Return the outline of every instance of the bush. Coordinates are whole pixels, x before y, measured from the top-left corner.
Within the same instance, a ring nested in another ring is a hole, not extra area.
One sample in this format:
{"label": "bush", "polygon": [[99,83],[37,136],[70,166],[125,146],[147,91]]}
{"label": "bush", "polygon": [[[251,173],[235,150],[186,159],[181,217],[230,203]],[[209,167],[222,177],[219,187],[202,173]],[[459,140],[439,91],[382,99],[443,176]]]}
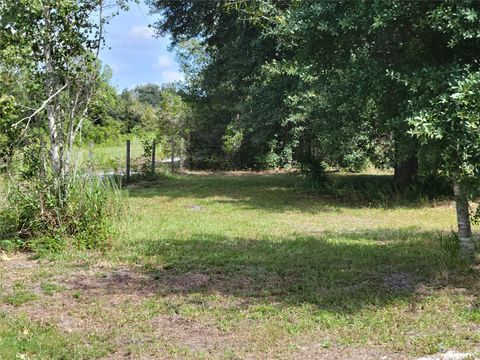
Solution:
{"label": "bush", "polygon": [[[7,186],[6,208],[2,212],[0,217],[1,233],[1,238],[18,238],[24,248],[35,250],[43,249],[48,250],[60,250],[70,245],[74,245],[83,248],[105,248],[114,233],[114,218],[120,208],[120,192],[118,187],[112,179],[78,175],[70,177],[61,187],[53,178],[29,178],[25,180],[10,181]],[[64,191],[63,195],[59,196],[59,191]]]}
{"label": "bush", "polygon": [[140,175],[143,176],[153,175],[151,167],[152,165],[152,155],[153,147],[155,144],[156,140],[155,136],[149,135],[151,136],[144,136],[141,140],[143,151],[142,156],[140,160],[140,166],[138,170]]}

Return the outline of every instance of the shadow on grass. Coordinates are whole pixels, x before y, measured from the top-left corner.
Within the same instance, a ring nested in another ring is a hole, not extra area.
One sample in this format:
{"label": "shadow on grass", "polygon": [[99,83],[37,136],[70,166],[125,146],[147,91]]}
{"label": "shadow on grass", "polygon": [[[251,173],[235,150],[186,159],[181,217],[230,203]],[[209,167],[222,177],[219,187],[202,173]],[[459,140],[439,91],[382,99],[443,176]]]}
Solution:
{"label": "shadow on grass", "polygon": [[[230,237],[209,233],[194,233],[185,238],[170,238],[160,235],[132,244],[137,254],[147,262],[146,272],[152,277],[151,282],[160,294],[222,294],[235,296],[248,303],[310,304],[336,312],[354,312],[370,306],[384,306],[396,300],[413,298],[430,286],[440,287],[447,285],[449,271],[459,265],[449,243],[453,241],[447,236],[412,228],[397,229],[377,229],[368,231],[325,233],[280,238],[264,236],[257,239]],[[367,186],[369,194],[389,184],[391,177],[379,175],[331,175],[339,186],[312,194],[301,185],[302,178],[290,174],[230,175],[181,175],[161,177],[155,181],[132,184],[129,195],[140,198],[161,198],[161,202],[187,198],[206,206],[212,204],[231,205],[236,209],[258,209],[270,213],[292,211],[314,214],[326,211],[339,212],[346,208],[378,205],[361,203],[348,191]],[[390,202],[391,206],[419,207],[426,204],[417,202]],[[351,201],[340,202],[337,197],[351,197]],[[339,193],[338,189],[346,189],[344,194]]]}
{"label": "shadow on grass", "polygon": [[330,211],[338,211],[342,208],[356,208],[369,207],[392,208],[401,207],[416,208],[424,206],[431,200],[443,200],[448,198],[448,190],[443,189],[446,195],[423,194],[419,188],[413,188],[404,193],[400,193],[393,188],[391,176],[383,175],[345,175],[331,174],[328,182],[318,185],[317,189],[312,189],[302,176],[291,174],[257,174],[253,173],[249,175],[223,175],[225,174],[160,176],[154,180],[138,182],[130,185],[130,196],[143,198],[164,197],[171,199],[184,198],[192,198],[205,200],[220,204],[230,204],[247,209],[260,209],[273,212],[296,211],[315,213]]}
{"label": "shadow on grass", "polygon": [[323,309],[339,312],[353,312],[369,306],[382,306],[400,298],[409,298],[420,292],[423,285],[445,286],[445,273],[459,265],[452,254],[446,252],[437,233],[409,230],[383,230],[343,233],[326,233],[322,235],[281,239],[262,239],[228,238],[206,234],[194,234],[187,240],[151,239],[138,244],[140,253],[145,256],[148,265],[146,269],[161,295],[200,293],[233,295],[247,302],[300,304],[305,303],[314,304]]}

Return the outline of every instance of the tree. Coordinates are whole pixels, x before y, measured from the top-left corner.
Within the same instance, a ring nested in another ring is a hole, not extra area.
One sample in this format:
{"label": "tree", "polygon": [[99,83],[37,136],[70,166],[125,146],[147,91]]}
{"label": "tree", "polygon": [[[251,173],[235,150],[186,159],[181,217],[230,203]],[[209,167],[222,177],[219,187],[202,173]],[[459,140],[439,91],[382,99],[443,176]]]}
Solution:
{"label": "tree", "polygon": [[[170,33],[178,50],[177,55],[186,73],[187,85],[183,90],[185,94],[184,98],[192,110],[189,153],[194,158],[195,166],[221,166],[230,156],[223,151],[223,138],[226,134],[229,125],[245,112],[244,106],[248,91],[264,61],[275,56],[275,43],[268,38],[262,36],[261,29],[251,23],[243,21],[237,8],[228,1],[205,2],[191,1],[180,2],[164,0],[148,1],[153,11],[161,12],[162,16],[156,25],[159,33]],[[251,141],[249,129],[245,129],[245,138],[239,152],[240,163],[245,166],[254,165],[256,156],[261,156],[262,147],[255,141]]]}
{"label": "tree", "polygon": [[[97,88],[99,79],[99,67],[97,58],[103,39],[102,27],[105,21],[103,15],[104,1],[94,0],[79,1],[67,0],[59,1],[41,0],[27,1],[21,0],[14,6],[1,7],[0,19],[3,39],[2,48],[2,61],[13,63],[17,67],[23,69],[38,87],[29,90],[34,93],[33,100],[40,93],[44,93],[44,100],[39,104],[32,104],[28,107],[35,109],[31,114],[22,118],[16,125],[28,129],[34,120],[45,118],[48,129],[48,166],[54,178],[59,179],[60,195],[64,192],[63,184],[69,172],[74,141],[82,126]],[[23,56],[27,48],[29,56]]]}
{"label": "tree", "polygon": [[153,107],[157,107],[162,98],[162,90],[160,86],[156,84],[146,84],[144,85],[139,85],[132,89],[132,93],[135,98],[140,102],[148,104]]}
{"label": "tree", "polygon": [[[0,127],[6,127],[7,138],[16,137],[13,152],[9,150],[7,156],[16,160],[10,162],[8,171],[10,183],[8,198],[8,226],[16,235],[25,239],[37,237],[48,238],[51,245],[58,248],[64,240],[74,239],[86,247],[98,247],[112,234],[110,218],[112,187],[97,178],[78,176],[73,156],[74,144],[85,122],[98,108],[96,101],[102,101],[99,90],[103,82],[98,55],[103,43],[103,28],[108,18],[106,12],[116,11],[101,0],[20,0],[0,2],[0,75],[8,81],[0,86],[2,103]],[[117,6],[123,6],[125,2],[119,1]]]}
{"label": "tree", "polygon": [[121,134],[122,126],[120,119],[120,110],[121,100],[117,93],[117,91],[110,83],[112,73],[110,68],[107,66],[102,69],[96,91],[91,101],[86,118],[82,127],[78,141],[83,143],[92,142],[99,144],[107,141],[118,140]]}
{"label": "tree", "polygon": [[162,90],[162,98],[157,109],[157,115],[158,119],[157,128],[157,134],[165,141],[169,142],[171,147],[171,163],[173,171],[175,156],[175,148],[180,148],[179,154],[182,159],[188,130],[187,124],[188,116],[188,108],[181,96],[177,93],[175,88],[171,87],[164,87]]}
{"label": "tree", "polygon": [[474,247],[470,222],[470,214],[469,201],[473,196],[478,195],[478,188],[480,177],[480,72],[466,69],[450,80],[449,85],[445,84],[444,92],[429,101],[408,120],[413,127],[410,133],[420,139],[423,151],[427,153],[438,166],[439,170],[450,178],[453,184],[456,206],[459,239],[461,256],[466,259],[471,259],[474,254]]}

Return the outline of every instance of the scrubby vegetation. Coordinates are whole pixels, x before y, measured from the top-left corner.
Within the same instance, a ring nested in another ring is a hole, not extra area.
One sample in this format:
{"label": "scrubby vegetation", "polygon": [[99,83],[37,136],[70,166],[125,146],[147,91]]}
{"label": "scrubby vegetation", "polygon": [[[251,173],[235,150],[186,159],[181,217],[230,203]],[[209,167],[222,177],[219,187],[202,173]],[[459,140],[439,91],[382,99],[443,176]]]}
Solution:
{"label": "scrubby vegetation", "polygon": [[2,226],[0,236],[6,239],[15,239],[15,241],[3,240],[3,246],[17,246],[24,249],[35,250],[60,250],[72,245],[88,248],[107,248],[114,233],[114,218],[120,215],[119,209],[120,205],[119,200],[120,196],[117,184],[111,179],[92,178],[87,175],[77,174],[69,178],[65,188],[67,196],[60,196],[55,192],[57,188],[48,177],[37,180],[30,179],[24,180],[16,179],[17,183],[7,185],[6,196],[6,202],[0,214]]}

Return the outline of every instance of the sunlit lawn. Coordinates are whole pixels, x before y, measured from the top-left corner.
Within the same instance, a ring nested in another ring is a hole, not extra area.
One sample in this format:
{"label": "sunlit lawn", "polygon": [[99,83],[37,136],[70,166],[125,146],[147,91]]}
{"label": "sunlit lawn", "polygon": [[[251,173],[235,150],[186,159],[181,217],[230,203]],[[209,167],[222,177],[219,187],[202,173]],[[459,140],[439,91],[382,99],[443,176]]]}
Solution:
{"label": "sunlit lawn", "polygon": [[[91,147],[84,145],[75,149],[76,155],[76,159],[79,164],[93,164],[94,169],[98,171],[112,171],[117,172],[125,168],[126,164],[126,141],[118,141],[118,143],[102,145],[96,144]],[[131,157],[132,161],[141,157],[143,153],[142,145],[140,140],[134,137],[131,141]]]}
{"label": "sunlit lawn", "polygon": [[300,177],[288,174],[208,174],[164,176],[153,182],[140,182],[129,187],[128,205],[124,217],[119,219],[120,233],[108,253],[72,252],[34,261],[23,255],[10,255],[10,260],[1,262],[3,287],[0,323],[0,358],[23,354],[30,358],[87,358],[198,358],[321,359],[369,358],[406,359],[450,349],[474,351],[480,340],[479,274],[477,268],[469,269],[454,261],[450,232],[454,227],[454,210],[449,201],[380,205],[376,204],[357,206],[304,188]]}

